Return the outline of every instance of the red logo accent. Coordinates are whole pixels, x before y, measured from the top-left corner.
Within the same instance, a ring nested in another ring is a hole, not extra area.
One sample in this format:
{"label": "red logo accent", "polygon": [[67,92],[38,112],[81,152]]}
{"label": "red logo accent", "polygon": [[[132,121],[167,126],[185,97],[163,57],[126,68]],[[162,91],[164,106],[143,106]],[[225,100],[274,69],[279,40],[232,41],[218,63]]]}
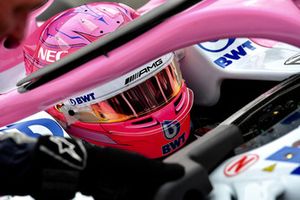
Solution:
{"label": "red logo accent", "polygon": [[239,157],[231,162],[227,164],[224,170],[224,174],[229,177],[235,176],[244,171],[256,162],[259,158],[259,156],[254,154],[247,154],[249,155],[244,155],[240,157]]}

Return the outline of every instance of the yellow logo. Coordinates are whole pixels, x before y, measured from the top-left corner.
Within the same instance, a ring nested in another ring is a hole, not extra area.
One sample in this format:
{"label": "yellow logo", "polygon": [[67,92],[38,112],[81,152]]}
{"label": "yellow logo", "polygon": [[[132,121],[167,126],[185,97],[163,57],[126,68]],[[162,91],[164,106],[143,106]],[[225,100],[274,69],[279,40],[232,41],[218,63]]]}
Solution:
{"label": "yellow logo", "polygon": [[272,164],[272,165],[266,167],[262,169],[263,171],[268,172],[273,172],[276,166],[276,164]]}

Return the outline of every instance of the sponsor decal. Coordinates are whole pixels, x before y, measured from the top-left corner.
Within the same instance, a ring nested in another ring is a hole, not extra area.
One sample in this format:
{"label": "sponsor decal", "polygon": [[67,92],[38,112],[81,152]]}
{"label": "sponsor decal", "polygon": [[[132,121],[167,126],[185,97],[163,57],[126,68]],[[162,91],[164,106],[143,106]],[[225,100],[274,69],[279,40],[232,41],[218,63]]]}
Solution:
{"label": "sponsor decal", "polygon": [[267,160],[278,161],[294,163],[300,163],[300,148],[290,147],[283,147],[283,148],[279,150],[267,158]]}
{"label": "sponsor decal", "polygon": [[41,47],[38,52],[38,58],[39,58],[45,61],[52,63],[57,61],[61,59],[62,54],[68,54],[68,51],[57,51],[46,49],[45,49]]}
{"label": "sponsor decal", "polygon": [[44,135],[51,135],[63,137],[64,135],[64,131],[60,125],[55,121],[51,119],[47,118],[39,118],[41,119],[37,119],[28,121],[20,122],[9,125],[3,129],[0,130],[1,131],[9,131],[15,129],[29,136],[30,137],[36,138],[40,136],[41,134]]}
{"label": "sponsor decal", "polygon": [[254,164],[254,163],[258,161],[259,157],[258,155],[254,154],[246,154],[248,155],[243,155],[235,159],[229,163],[225,166],[224,171],[225,176],[230,177],[236,176],[237,175],[244,171]]}
{"label": "sponsor decal", "polygon": [[292,171],[291,174],[294,175],[300,175],[300,167],[298,167]]}
{"label": "sponsor decal", "polygon": [[77,97],[70,99],[69,100],[69,101],[73,106],[78,105],[89,102],[96,99],[95,96],[95,94],[94,93],[90,93],[88,94],[87,94]]}
{"label": "sponsor decal", "polygon": [[296,54],[298,55],[295,55],[287,59],[284,64],[287,65],[300,65],[300,54]]}
{"label": "sponsor decal", "polygon": [[[174,53],[169,53],[162,56],[138,68],[115,79],[109,81],[96,87],[91,90],[86,90],[66,100],[65,104],[70,105],[78,105],[88,103],[97,99],[97,102],[102,102],[100,101],[106,100],[119,94],[132,88],[146,80],[149,75],[154,75],[162,70],[170,64],[174,58]],[[129,78],[133,75],[140,72],[142,73],[141,77],[134,80],[134,78]],[[147,71],[149,69],[150,71],[146,75],[143,71],[143,69]],[[124,86],[126,78],[128,83],[128,84]],[[157,63],[154,66],[153,63]],[[162,64],[158,63],[162,62]]]}
{"label": "sponsor decal", "polygon": [[264,172],[273,172],[275,169],[277,164],[275,164],[277,163],[273,164],[262,169]]}
{"label": "sponsor decal", "polygon": [[169,121],[167,120],[162,122],[162,126],[165,138],[170,140],[177,136],[180,131],[180,123],[176,121]]}
{"label": "sponsor decal", "polygon": [[176,150],[177,149],[182,146],[185,142],[186,138],[185,140],[185,133],[184,133],[176,139],[169,143],[163,146],[162,147],[162,154],[164,155]]}
{"label": "sponsor decal", "polygon": [[48,139],[57,145],[59,154],[67,154],[71,156],[72,158],[76,159],[76,160],[81,162],[82,160],[81,156],[78,155],[75,150],[75,145],[67,140],[67,139],[60,137],[51,137]]}
{"label": "sponsor decal", "polygon": [[173,140],[180,132],[180,124],[178,121],[174,121],[166,120],[162,122],[162,126],[165,139],[172,140],[171,142],[163,146],[162,147],[162,155],[167,154],[177,149],[184,144],[185,140],[185,133],[184,133],[180,136],[177,139]]}
{"label": "sponsor decal", "polygon": [[241,59],[241,58],[246,56],[248,53],[245,49],[252,50],[252,51],[256,49],[257,48],[253,46],[251,41],[248,40],[241,45],[240,45],[235,49],[231,50],[230,52],[225,54],[221,57],[220,57],[214,61],[214,63],[223,68],[224,68],[232,64],[236,61]]}
{"label": "sponsor decal", "polygon": [[39,147],[39,152],[43,152],[43,156],[47,156],[51,157],[56,160],[67,165],[72,168],[80,170],[84,169],[86,165],[86,160],[87,158],[85,149],[82,143],[82,141],[70,141],[65,138],[61,137],[50,137],[49,140],[51,142],[42,143]]}
{"label": "sponsor decal", "polygon": [[215,40],[203,43],[198,44],[198,46],[204,50],[209,52],[216,53],[226,50],[229,47],[234,43],[236,39],[234,38],[228,38],[230,39],[220,40]]}
{"label": "sponsor decal", "polygon": [[144,74],[145,75],[150,72],[157,67],[161,66],[163,63],[162,59],[160,57],[158,60],[154,61],[151,65],[147,66],[134,74],[125,79],[125,85],[126,85],[140,77]]}

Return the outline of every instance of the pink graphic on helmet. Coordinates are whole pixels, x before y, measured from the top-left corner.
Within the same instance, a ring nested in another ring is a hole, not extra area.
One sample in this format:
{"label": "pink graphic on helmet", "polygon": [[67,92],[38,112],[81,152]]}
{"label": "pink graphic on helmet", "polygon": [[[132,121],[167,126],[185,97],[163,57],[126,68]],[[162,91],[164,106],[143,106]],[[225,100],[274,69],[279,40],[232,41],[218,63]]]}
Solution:
{"label": "pink graphic on helmet", "polygon": [[52,48],[57,45],[61,47],[61,46],[65,45],[68,47],[77,46],[75,47],[80,47],[84,46],[109,33],[115,30],[125,23],[132,20],[131,16],[128,15],[129,11],[125,8],[121,7],[118,8],[107,5],[97,6],[97,4],[93,4],[89,5],[84,5],[73,9],[59,16],[49,24],[44,33],[41,39],[43,40],[44,44]]}
{"label": "pink graphic on helmet", "polygon": [[58,60],[71,53],[72,53],[109,33],[114,31],[123,25],[131,21],[139,15],[132,9],[122,4],[104,3],[92,3],[71,9],[70,9],[53,17],[44,23],[40,29],[28,39],[24,48],[26,67],[27,73],[31,73],[39,68],[41,68]]}

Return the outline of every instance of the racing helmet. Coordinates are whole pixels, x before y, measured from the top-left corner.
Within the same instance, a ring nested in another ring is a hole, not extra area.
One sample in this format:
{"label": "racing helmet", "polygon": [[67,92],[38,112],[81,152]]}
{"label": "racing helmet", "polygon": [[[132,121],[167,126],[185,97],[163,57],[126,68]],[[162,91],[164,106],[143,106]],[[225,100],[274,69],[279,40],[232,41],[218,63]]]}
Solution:
{"label": "racing helmet", "polygon": [[[101,146],[110,146],[139,153],[149,158],[159,158],[170,154],[185,144],[190,134],[190,112],[193,102],[193,92],[187,88],[180,71],[177,56],[172,52],[162,56],[115,79],[69,98],[49,109],[48,112],[62,124],[70,135]],[[24,50],[26,70],[28,74],[46,66],[89,44],[99,38],[115,30],[139,16],[134,10],[122,4],[98,2],[84,5],[60,13],[44,23],[24,44]]]}

